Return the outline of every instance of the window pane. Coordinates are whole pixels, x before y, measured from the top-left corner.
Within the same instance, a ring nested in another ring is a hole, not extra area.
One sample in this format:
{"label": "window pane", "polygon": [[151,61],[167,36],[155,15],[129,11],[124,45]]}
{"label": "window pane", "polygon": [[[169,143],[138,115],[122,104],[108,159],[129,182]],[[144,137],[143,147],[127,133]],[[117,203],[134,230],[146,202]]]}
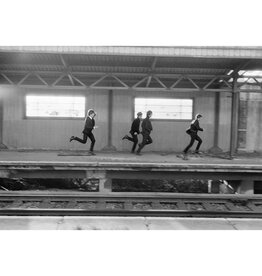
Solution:
{"label": "window pane", "polygon": [[26,95],[26,116],[29,117],[66,117],[81,118],[85,117],[85,96],[75,96],[77,97],[71,96],[40,96]]}
{"label": "window pane", "polygon": [[142,112],[143,114],[143,118],[145,117],[148,110],[152,110],[154,119],[186,120],[190,120],[192,119],[193,107],[193,100],[191,99],[172,99],[166,98],[168,99],[160,98],[135,98],[135,117],[138,112]]}

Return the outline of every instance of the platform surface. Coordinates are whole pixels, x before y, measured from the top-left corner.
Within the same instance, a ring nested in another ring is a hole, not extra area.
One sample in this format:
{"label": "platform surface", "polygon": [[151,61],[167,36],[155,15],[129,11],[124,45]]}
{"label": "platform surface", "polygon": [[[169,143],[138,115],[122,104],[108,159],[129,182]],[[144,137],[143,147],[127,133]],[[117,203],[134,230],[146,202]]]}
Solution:
{"label": "platform surface", "polygon": [[189,160],[184,160],[177,157],[177,153],[157,153],[145,152],[141,157],[127,152],[96,152],[96,156],[89,156],[87,152],[79,151],[43,151],[9,150],[0,150],[0,165],[6,163],[20,163],[27,162],[38,163],[45,163],[49,162],[50,164],[61,163],[112,163],[118,163],[123,164],[127,163],[166,164],[198,164],[231,165],[241,165],[245,164],[247,165],[262,166],[262,155],[254,154],[246,154],[237,156],[232,160],[227,159],[217,156],[211,156],[204,154],[200,157],[196,155],[189,155]]}
{"label": "platform surface", "polygon": [[156,153],[146,152],[141,156],[129,153],[121,152],[96,152],[97,155],[93,156],[83,155],[83,151],[79,151],[77,156],[76,151],[67,151],[66,154],[61,155],[61,151],[14,151],[0,151],[0,177],[5,178],[97,178],[109,177],[113,179],[117,178],[122,179],[132,179],[140,177],[142,179],[158,179],[165,174],[165,177],[197,177],[209,179],[225,179],[250,179],[251,174],[253,180],[261,180],[262,174],[262,160],[261,155],[250,155],[238,156],[232,160],[220,156],[200,155],[190,155],[188,161],[178,157],[176,153]]}
{"label": "platform surface", "polygon": [[0,219],[0,230],[262,230],[262,219],[244,219],[222,218],[164,218],[142,217],[65,217],[39,217],[35,216],[29,217],[14,217],[16,216],[6,217],[2,216]]}

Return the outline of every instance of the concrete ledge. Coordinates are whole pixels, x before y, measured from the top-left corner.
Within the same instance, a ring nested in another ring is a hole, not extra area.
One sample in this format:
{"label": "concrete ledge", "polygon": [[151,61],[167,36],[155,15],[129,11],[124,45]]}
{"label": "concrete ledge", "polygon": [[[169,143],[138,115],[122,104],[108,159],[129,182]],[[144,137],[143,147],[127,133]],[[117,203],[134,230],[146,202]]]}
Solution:
{"label": "concrete ledge", "polygon": [[165,156],[154,153],[146,153],[142,156],[136,156],[126,153],[100,153],[96,156],[57,156],[57,152],[25,152],[5,151],[0,156],[0,177],[5,178],[24,178],[28,177],[33,178],[85,178],[89,175],[104,174],[104,179],[109,178],[139,178],[137,177],[156,179],[163,178],[163,173],[166,178],[179,177],[186,178],[196,177],[210,179],[216,178],[219,179],[248,179],[252,176],[252,180],[260,180],[262,176],[262,158],[240,158],[233,160],[223,160],[216,158],[206,156],[202,157],[193,157],[188,161],[184,161],[172,154]]}
{"label": "concrete ledge", "polygon": [[125,163],[112,161],[105,162],[103,161],[93,161],[95,162],[88,161],[84,162],[74,161],[67,162],[61,161],[28,161],[20,160],[22,161],[0,161],[0,168],[13,169],[25,169],[30,170],[47,168],[48,169],[61,169],[65,168],[70,170],[71,169],[91,169],[98,168],[110,170],[116,170],[127,169],[132,170],[142,168],[142,169],[159,170],[171,170],[178,169],[181,171],[194,171],[196,170],[206,172],[215,170],[224,172],[225,170],[230,172],[233,170],[239,172],[245,170],[245,172],[262,172],[262,164],[253,163],[239,163],[235,164],[229,163],[225,164],[221,163],[214,163],[210,164],[209,162],[205,163],[183,163],[175,162],[171,163],[153,162],[138,162],[126,161]]}
{"label": "concrete ledge", "polygon": [[235,219],[213,218],[162,218],[138,217],[134,218],[128,217],[123,218],[115,217],[6,217],[0,216],[0,230],[262,230],[262,219]]}

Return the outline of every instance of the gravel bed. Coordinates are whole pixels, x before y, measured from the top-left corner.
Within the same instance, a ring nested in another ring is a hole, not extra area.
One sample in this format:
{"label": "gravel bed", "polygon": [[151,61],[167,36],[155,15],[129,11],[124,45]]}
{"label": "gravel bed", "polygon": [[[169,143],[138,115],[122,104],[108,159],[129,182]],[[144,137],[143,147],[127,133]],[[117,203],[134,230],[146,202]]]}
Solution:
{"label": "gravel bed", "polygon": [[106,204],[106,208],[109,209],[124,209],[124,203],[122,202],[107,202]]}
{"label": "gravel bed", "polygon": [[133,209],[146,210],[153,208],[151,207],[153,206],[149,203],[133,203]]}
{"label": "gravel bed", "polygon": [[78,209],[95,209],[96,207],[96,202],[91,202],[91,201],[89,202],[77,202],[76,206],[73,208]]}

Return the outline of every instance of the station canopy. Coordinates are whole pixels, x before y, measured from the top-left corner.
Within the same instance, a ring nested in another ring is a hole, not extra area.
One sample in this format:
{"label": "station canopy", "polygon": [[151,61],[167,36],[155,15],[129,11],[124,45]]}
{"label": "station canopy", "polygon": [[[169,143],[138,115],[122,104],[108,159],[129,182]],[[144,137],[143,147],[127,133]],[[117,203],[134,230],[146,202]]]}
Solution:
{"label": "station canopy", "polygon": [[232,92],[234,87],[239,91],[245,91],[262,92],[262,47],[132,47],[94,46],[84,47],[64,46],[60,47],[50,46],[37,47],[31,46],[0,46],[0,85],[12,85],[24,87],[68,88],[87,89],[120,89],[174,91],[203,91]]}

